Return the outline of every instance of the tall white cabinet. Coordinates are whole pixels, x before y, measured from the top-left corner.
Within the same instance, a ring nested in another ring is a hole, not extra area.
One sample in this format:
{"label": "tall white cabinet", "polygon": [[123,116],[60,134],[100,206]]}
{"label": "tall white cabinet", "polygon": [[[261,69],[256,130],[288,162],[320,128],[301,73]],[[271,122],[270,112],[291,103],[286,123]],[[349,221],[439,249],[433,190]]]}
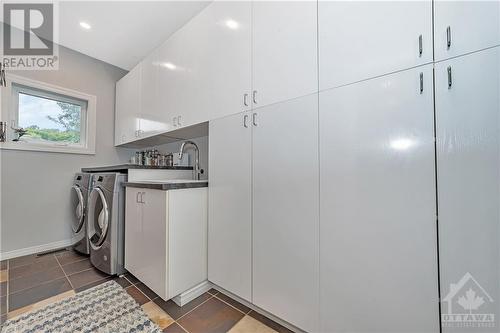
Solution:
{"label": "tall white cabinet", "polygon": [[[500,52],[499,47],[438,63],[435,68],[436,82],[436,94],[437,164],[439,215],[439,241],[441,285],[443,304],[443,314],[456,313],[463,313],[464,309],[457,302],[458,297],[463,296],[469,287],[479,296],[484,302],[477,310],[481,313],[492,313],[500,317],[498,301],[500,297],[500,250],[499,246],[500,228],[499,204],[500,200],[500,107],[499,102]],[[475,283],[464,286],[465,290],[454,291],[450,289],[453,283],[459,285],[464,277],[466,282],[470,282],[469,273],[491,298],[483,294]],[[459,332],[463,329],[444,326],[444,332]]]}
{"label": "tall white cabinet", "polygon": [[320,70],[319,85],[320,90],[328,89],[428,63],[433,62],[432,43],[432,0],[423,1],[319,1],[318,5],[319,47],[319,66]]}
{"label": "tall white cabinet", "polygon": [[274,1],[252,1],[252,103],[254,108],[264,106],[317,92],[318,88],[317,77],[317,1],[290,1],[286,2]]}
{"label": "tall white cabinet", "polygon": [[252,301],[252,182],[251,161],[252,132],[250,118],[252,113],[241,113],[209,122],[209,168],[210,172],[209,195],[209,227],[208,276],[209,280],[248,301]]}
{"label": "tall white cabinet", "polygon": [[500,44],[500,1],[486,1],[482,0],[474,1],[456,1],[434,0],[434,19],[435,59],[438,61],[462,55],[471,52],[498,45]]}
{"label": "tall white cabinet", "polygon": [[309,332],[318,331],[319,273],[319,199],[318,130],[318,95],[314,94],[308,96],[276,104],[260,109],[255,113],[253,132],[253,303],[263,309]]}
{"label": "tall white cabinet", "polygon": [[433,87],[432,65],[426,66],[319,93],[320,135],[320,203],[321,209],[320,258],[321,332],[439,332],[439,314],[437,248],[434,160]]}
{"label": "tall white cabinet", "polygon": [[209,279],[218,285],[295,325],[309,331],[316,331],[318,327],[319,241],[318,170],[318,117],[317,95],[313,94],[256,110],[215,120],[210,122],[210,147],[209,250]]}

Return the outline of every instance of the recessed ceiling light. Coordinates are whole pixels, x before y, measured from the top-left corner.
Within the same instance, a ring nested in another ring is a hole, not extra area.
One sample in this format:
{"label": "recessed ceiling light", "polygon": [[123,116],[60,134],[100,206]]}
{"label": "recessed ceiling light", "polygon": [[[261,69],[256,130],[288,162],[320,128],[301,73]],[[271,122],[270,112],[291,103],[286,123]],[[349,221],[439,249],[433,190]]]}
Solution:
{"label": "recessed ceiling light", "polygon": [[227,19],[225,23],[228,28],[235,30],[239,28],[239,23],[236,21],[232,19]]}
{"label": "recessed ceiling light", "polygon": [[86,30],[90,30],[91,29],[91,25],[89,23],[81,21],[80,23],[79,23],[82,28]]}
{"label": "recessed ceiling light", "polygon": [[177,66],[169,62],[165,62],[160,65],[168,69],[173,70],[177,69]]}

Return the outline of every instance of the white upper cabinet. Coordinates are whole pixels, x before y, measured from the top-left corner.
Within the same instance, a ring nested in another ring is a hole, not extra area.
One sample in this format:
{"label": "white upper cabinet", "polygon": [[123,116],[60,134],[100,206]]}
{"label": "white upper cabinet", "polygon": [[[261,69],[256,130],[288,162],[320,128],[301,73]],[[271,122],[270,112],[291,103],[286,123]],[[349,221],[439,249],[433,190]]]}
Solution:
{"label": "white upper cabinet", "polygon": [[436,0],[434,3],[434,19],[435,59],[438,61],[500,44],[500,1],[450,1]]}
{"label": "white upper cabinet", "polygon": [[116,84],[115,118],[115,145],[119,145],[131,142],[138,139],[140,127],[141,93],[141,64],[139,64],[120,80]]}
{"label": "white upper cabinet", "polygon": [[433,72],[432,64],[320,93],[320,140],[321,274],[321,332],[418,332],[439,333],[439,327],[437,247],[434,154]]}
{"label": "white upper cabinet", "polygon": [[[457,303],[457,298],[465,294],[470,285],[482,297],[484,302],[479,309],[479,313],[492,313],[498,318],[500,311],[499,301],[500,295],[499,277],[500,267],[500,246],[499,242],[500,218],[499,212],[500,190],[499,158],[500,154],[500,114],[499,95],[500,51],[498,47],[438,63],[435,68],[437,161],[440,271],[441,291],[443,299],[443,313],[462,313],[463,309]],[[470,281],[468,273],[475,279],[487,296],[475,285],[466,284],[461,290],[450,290],[452,285]],[[443,332],[460,332],[460,328],[445,327]]]}
{"label": "white upper cabinet", "polygon": [[320,90],[327,89],[432,62],[433,58],[432,47],[432,1],[421,1],[319,1],[319,74]]}
{"label": "white upper cabinet", "polygon": [[160,87],[162,103],[167,109],[174,112],[173,117],[177,117],[174,122],[174,127],[186,126],[231,114],[240,112],[250,108],[250,97],[246,98],[248,107],[244,105],[244,94],[250,94],[251,78],[251,3],[234,1],[230,2],[223,1],[212,3],[174,35],[161,47],[160,56]]}
{"label": "white upper cabinet", "polygon": [[208,276],[210,281],[248,301],[252,301],[252,220],[251,155],[252,135],[249,114],[246,112],[214,120],[209,122],[209,162],[210,178],[209,189]]}
{"label": "white upper cabinet", "polygon": [[141,62],[142,73],[141,92],[141,107],[140,112],[141,116],[140,133],[141,138],[151,136],[168,131],[172,128],[170,118],[165,111],[164,104],[161,104],[159,86],[159,50],[155,50]]}
{"label": "white upper cabinet", "polygon": [[253,40],[252,47],[253,73],[252,77],[253,83],[252,100],[255,93],[254,108],[263,106],[316,92],[318,90],[317,71],[317,1],[253,1]]}
{"label": "white upper cabinet", "polygon": [[271,105],[256,111],[252,116],[253,139],[253,303],[263,309],[308,332],[318,332],[319,304],[319,159],[318,144],[318,97],[316,93],[307,96]]}

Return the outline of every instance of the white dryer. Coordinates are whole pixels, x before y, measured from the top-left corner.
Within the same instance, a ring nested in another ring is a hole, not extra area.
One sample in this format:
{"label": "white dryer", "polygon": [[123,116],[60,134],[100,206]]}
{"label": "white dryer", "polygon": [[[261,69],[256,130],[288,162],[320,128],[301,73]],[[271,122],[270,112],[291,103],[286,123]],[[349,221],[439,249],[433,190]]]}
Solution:
{"label": "white dryer", "polygon": [[92,264],[98,269],[110,275],[118,275],[124,273],[124,234],[125,192],[123,184],[127,179],[127,175],[118,173],[97,173],[92,175],[92,190],[89,196],[88,211],[88,228],[87,233],[90,246],[90,259]]}
{"label": "white dryer", "polygon": [[91,182],[91,175],[87,173],[77,173],[74,178],[73,187],[72,185],[71,192],[72,222],[73,238],[75,239],[74,250],[84,254],[89,254],[89,244],[87,236],[86,238],[87,210],[87,201],[90,190]]}

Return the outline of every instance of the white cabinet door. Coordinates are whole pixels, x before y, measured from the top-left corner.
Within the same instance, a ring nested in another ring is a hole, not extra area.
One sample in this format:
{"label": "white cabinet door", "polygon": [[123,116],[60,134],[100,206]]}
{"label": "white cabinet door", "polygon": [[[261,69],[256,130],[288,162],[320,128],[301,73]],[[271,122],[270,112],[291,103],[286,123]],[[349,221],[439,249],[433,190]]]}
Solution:
{"label": "white cabinet door", "polygon": [[116,85],[115,126],[115,145],[124,144],[136,140],[140,129],[141,92],[141,64],[132,69],[128,74],[118,81]]}
{"label": "white cabinet door", "polygon": [[[500,299],[499,284],[500,278],[499,237],[500,233],[499,196],[500,177],[499,112],[499,61],[500,53],[498,47],[436,64],[435,72],[436,80],[436,107],[439,234],[441,292],[443,301],[442,314],[461,314],[470,312],[456,302],[462,297],[468,299],[466,294],[470,288],[477,297],[482,297],[484,303],[472,309],[471,313],[495,314],[496,318],[500,316],[498,303]],[[461,328],[445,327],[443,332],[460,332]],[[448,68],[451,72],[451,87],[448,81]],[[457,284],[459,288],[450,291],[452,284]]]}
{"label": "white cabinet door", "polygon": [[169,236],[168,245],[169,249],[168,266],[168,291],[169,297],[174,297],[179,294],[190,289],[207,280],[207,219],[208,215],[207,208],[208,203],[207,188],[194,188],[192,189],[183,189],[168,191],[168,232]]}
{"label": "white cabinet door", "polygon": [[247,99],[248,106],[244,106],[244,93],[250,94],[251,86],[251,3],[236,1],[218,1],[212,3],[170,38],[161,48],[161,66],[160,85],[165,108],[176,111],[173,117],[179,117],[175,123],[178,128],[236,113],[250,108],[250,95]]}
{"label": "white cabinet door", "polygon": [[167,229],[169,222],[167,218],[167,191],[144,189],[140,189],[142,193],[141,198],[142,200],[143,212],[141,228],[142,234],[142,241],[140,242],[141,264],[141,275],[135,276],[151,289],[162,298],[167,299],[167,286],[169,282],[167,279],[168,235]]}
{"label": "white cabinet door", "polygon": [[125,257],[124,255],[125,263],[125,269],[138,277],[142,275],[144,262],[142,256],[142,245],[143,241],[142,228],[143,218],[142,205],[140,202],[140,195],[142,189],[127,187],[126,190],[125,217]]}
{"label": "white cabinet door", "polygon": [[[439,332],[438,283],[434,154],[433,107],[433,80],[432,65],[429,65],[320,93],[320,139],[321,275],[321,332]],[[422,72],[423,90],[420,94],[420,76]]]}
{"label": "white cabinet door", "polygon": [[276,104],[260,109],[256,117],[253,129],[253,304],[307,331],[318,332],[319,296],[319,206],[318,108],[318,95],[314,94],[308,96]]}
{"label": "white cabinet door", "polygon": [[450,1],[436,0],[434,3],[434,23],[435,59],[438,61],[500,44],[500,22],[499,18],[500,10],[500,5],[499,1]]}
{"label": "white cabinet door", "polygon": [[252,288],[251,283],[252,270],[251,263],[252,254],[251,185],[251,133],[249,113],[242,113],[210,121],[209,122],[209,168],[210,172],[209,193],[209,217],[208,272],[209,280],[227,290],[248,301],[252,300],[251,292]]}
{"label": "white cabinet door", "polygon": [[[319,66],[320,90],[331,88],[427,63],[433,62],[432,46],[432,4],[431,0],[421,1],[319,1]],[[421,54],[419,44],[420,38],[422,42]]]}
{"label": "white cabinet door", "polygon": [[252,26],[253,32],[252,54],[253,66],[253,89],[256,93],[254,108],[263,106],[316,92],[318,90],[317,71],[317,1],[253,1],[253,22]]}
{"label": "white cabinet door", "polygon": [[164,110],[164,106],[160,100],[159,71],[160,73],[160,54],[159,50],[155,50],[141,62],[142,73],[141,76],[141,111],[140,134],[141,138],[148,137],[168,131],[172,128],[170,120],[171,118]]}

